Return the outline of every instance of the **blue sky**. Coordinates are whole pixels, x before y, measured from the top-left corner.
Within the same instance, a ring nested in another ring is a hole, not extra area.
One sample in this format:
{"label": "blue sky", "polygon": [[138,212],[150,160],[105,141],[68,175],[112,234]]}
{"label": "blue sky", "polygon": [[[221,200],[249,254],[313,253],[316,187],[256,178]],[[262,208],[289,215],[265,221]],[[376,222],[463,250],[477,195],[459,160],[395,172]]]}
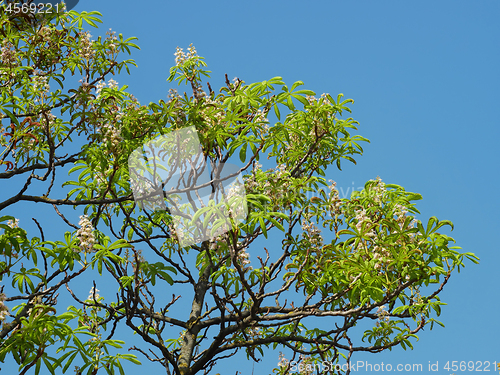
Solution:
{"label": "blue sky", "polygon": [[[364,146],[364,155],[356,158],[357,166],[345,163],[342,172],[332,168],[328,176],[344,191],[362,186],[368,180],[380,176],[384,182],[402,185],[406,190],[422,194],[424,199],[416,204],[425,223],[432,216],[450,220],[456,225],[452,235],[465,252],[474,252],[481,260],[479,266],[468,262],[460,274],[454,275],[440,296],[446,304],[440,319],[446,326],[423,332],[412,350],[396,349],[379,354],[356,354],[352,361],[362,360],[374,364],[423,364],[423,373],[459,374],[443,369],[447,361],[500,362],[499,344],[500,324],[499,272],[500,252],[497,245],[499,197],[494,194],[499,183],[499,170],[500,104],[500,2],[496,0],[473,1],[310,1],[188,1],[154,1],[146,2],[81,0],[75,11],[100,11],[103,15],[103,23],[98,30],[89,27],[94,40],[111,28],[125,37],[136,36],[141,50],[134,50],[132,55],[139,67],[113,78],[135,95],[143,105],[165,99],[171,86],[166,82],[177,45],[186,49],[192,42],[212,72],[210,82],[215,91],[223,84],[224,74],[242,79],[248,84],[281,75],[288,85],[298,80],[317,93],[343,94],[354,100],[352,117],[360,123],[358,133],[372,141]],[[251,375],[252,367],[243,356],[226,360],[217,370],[223,375],[240,371],[242,375]],[[278,361],[278,353],[269,351],[261,363],[255,364],[254,374],[269,373]],[[145,361],[142,370],[160,374],[161,370]],[[438,363],[439,371],[428,371],[428,363]]]}

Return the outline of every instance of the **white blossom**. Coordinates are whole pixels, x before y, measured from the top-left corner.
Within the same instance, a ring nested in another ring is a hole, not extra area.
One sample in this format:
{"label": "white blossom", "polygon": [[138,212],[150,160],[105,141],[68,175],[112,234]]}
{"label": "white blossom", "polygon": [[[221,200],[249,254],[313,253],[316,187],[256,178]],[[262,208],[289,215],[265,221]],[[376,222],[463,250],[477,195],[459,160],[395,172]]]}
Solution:
{"label": "white blossom", "polygon": [[108,123],[102,126],[101,130],[102,134],[106,136],[111,142],[112,147],[118,147],[123,139],[121,136],[121,133],[120,129]]}
{"label": "white blossom", "polygon": [[254,122],[266,123],[267,128],[268,127],[267,123],[269,123],[269,121],[264,112],[264,111],[259,109],[256,113],[254,117]]}
{"label": "white blossom", "polygon": [[278,367],[281,368],[287,367],[289,364],[289,360],[285,358],[283,353],[281,352],[279,352],[279,358]]}
{"label": "white blossom", "polygon": [[358,230],[361,230],[363,223],[371,221],[367,215],[367,214],[364,208],[360,210],[357,210],[356,213],[355,220],[357,221],[356,225],[355,225]]}
{"label": "white blossom", "polygon": [[48,38],[50,35],[52,31],[51,27],[50,29],[46,24],[39,29],[38,33],[44,40]]}
{"label": "white blossom", "polygon": [[186,56],[187,59],[192,58],[198,56],[197,53],[197,52],[192,42],[188,48],[188,52]]}
{"label": "white blossom", "polygon": [[194,89],[194,95],[197,100],[208,97],[208,96],[204,90],[203,90],[201,85],[197,85]]}
{"label": "white blossom", "polygon": [[176,52],[174,54],[175,58],[176,66],[182,65],[185,61],[191,58],[194,58],[198,56],[195,48],[192,43],[189,45],[187,55],[183,50],[183,49],[178,47],[176,48]]}
{"label": "white blossom", "polygon": [[93,48],[93,41],[89,38],[91,38],[91,34],[87,31],[87,32],[81,34],[80,43],[80,47],[79,54],[82,58],[86,59],[90,59],[94,56],[95,52]]}
{"label": "white blossom", "polygon": [[247,328],[247,334],[252,338],[258,337],[259,336],[261,331],[260,327],[252,327],[254,326]]}
{"label": "white blossom", "polygon": [[95,85],[96,87],[96,91],[97,97],[99,97],[101,90],[106,87],[106,83],[104,81],[104,80],[99,82]]}
{"label": "white blossom", "polygon": [[15,220],[8,220],[7,225],[11,228],[19,228],[19,219],[16,218]]}
{"label": "white blossom", "polygon": [[285,174],[287,170],[287,166],[284,164],[278,164],[276,168],[276,169],[278,176],[281,176]]}
{"label": "white blossom", "polygon": [[39,90],[42,94],[43,95],[49,92],[50,90],[50,86],[48,82],[48,77],[44,76],[38,75],[39,71],[35,70],[32,77],[34,90],[37,91]]}
{"label": "white blossom", "polygon": [[8,314],[9,315],[8,309],[6,305],[4,303],[6,299],[6,295],[2,293],[0,295],[0,321],[6,320],[5,319]]}
{"label": "white blossom", "polygon": [[106,39],[110,40],[112,41],[117,40],[116,33],[116,31],[112,31],[111,27],[106,33],[107,37]]}
{"label": "white blossom", "polygon": [[57,118],[56,116],[49,112],[48,114],[47,112],[47,116],[46,116],[49,123],[49,125],[51,125],[55,123],[55,121]]}
{"label": "white blossom", "polygon": [[[242,248],[238,250],[237,257],[238,263],[244,268],[249,264],[251,263],[249,259],[249,254],[247,253],[245,248]],[[246,268],[248,269],[252,269],[251,265]]]}
{"label": "white blossom", "polygon": [[118,87],[118,83],[114,80],[113,79],[109,79],[108,82],[108,87],[111,88],[116,88]]}
{"label": "white blossom", "polygon": [[370,189],[371,194],[373,194],[375,202],[380,203],[382,200],[383,196],[386,191],[385,185],[382,181],[380,177],[378,176],[376,180],[376,184],[372,185]]}
{"label": "white blossom", "polygon": [[182,48],[177,47],[176,50],[176,52],[174,54],[175,58],[176,66],[182,65],[186,59],[186,56]]}
{"label": "white blossom", "polygon": [[80,217],[79,224],[81,228],[77,230],[77,236],[80,242],[80,249],[85,252],[92,252],[95,241],[95,238],[93,232],[93,227],[87,215],[84,215]]}
{"label": "white blossom", "polygon": [[316,103],[317,100],[318,99],[313,96],[306,95],[306,98],[310,105],[312,105]]}
{"label": "white blossom", "polygon": [[321,235],[321,230],[318,229],[314,224],[309,222],[309,223],[305,220],[303,220],[301,226],[303,230],[302,236],[310,242],[313,246],[317,247],[321,247],[323,244],[323,239]]}
{"label": "white blossom", "polygon": [[93,287],[92,287],[89,293],[88,300],[94,300],[94,299],[98,302],[101,297],[98,292],[100,291],[97,288]]}
{"label": "white blossom", "polygon": [[381,321],[383,320],[383,321],[387,322],[390,320],[389,313],[386,309],[386,306],[384,305],[380,306],[377,309],[376,315],[378,316],[378,320],[376,323],[377,326],[379,326]]}
{"label": "white blossom", "polygon": [[4,40],[2,44],[0,55],[0,59],[2,63],[2,65],[8,65],[17,66],[17,59],[16,50],[13,44],[7,40]]}
{"label": "white blossom", "polygon": [[323,93],[322,95],[321,93],[320,101],[324,104],[330,104],[330,102],[328,98],[327,97],[328,93]]}

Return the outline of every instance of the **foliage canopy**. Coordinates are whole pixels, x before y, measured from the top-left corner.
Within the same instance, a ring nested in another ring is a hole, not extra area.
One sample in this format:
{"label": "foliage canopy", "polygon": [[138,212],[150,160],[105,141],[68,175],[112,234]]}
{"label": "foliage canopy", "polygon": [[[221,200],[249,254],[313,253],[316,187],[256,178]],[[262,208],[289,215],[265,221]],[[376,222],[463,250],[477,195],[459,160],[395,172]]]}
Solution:
{"label": "foliage canopy", "polygon": [[[62,238],[46,238],[47,227],[54,226],[32,211],[39,234],[28,233],[12,215],[0,216],[0,278],[3,282],[0,309],[0,361],[15,360],[22,375],[29,370],[63,373],[75,365],[79,374],[124,373],[121,360],[139,363],[138,356],[120,351],[125,341],[119,339],[126,327],[143,340],[132,348],[141,358],[158,363],[167,374],[185,375],[211,372],[215,363],[242,350],[256,362],[268,348],[283,348],[294,356],[289,360],[281,357],[276,374],[311,373],[308,366],[331,363],[320,368],[325,374],[340,373],[339,367],[357,351],[377,352],[397,346],[412,347],[412,338],[426,325],[441,324],[433,317],[441,313],[440,293],[453,272],[463,266],[464,257],[476,263],[474,254],[459,252],[452,238],[437,231],[444,226],[453,227],[452,222],[431,217],[426,224],[416,220],[416,203],[422,196],[376,178],[348,198],[340,198],[334,182],[325,179],[328,166],[340,168],[342,159],[355,163],[354,157],[362,153],[363,136],[351,134],[359,125],[353,118],[343,118],[353,100],[324,94],[318,98],[299,81],[289,86],[279,77],[250,84],[238,79],[229,81],[217,92],[202,81],[209,76],[204,60],[191,45],[186,52],[179,50],[167,81],[187,85],[190,94],[171,89],[168,100],[144,105],[109,77],[136,64],[130,59],[120,60],[120,56],[139,46],[112,31],[94,41],[82,25],[98,25],[99,12],[61,12],[49,16],[13,14],[2,5],[0,19],[2,42],[0,76],[2,129],[0,163],[5,167],[0,176],[11,188],[3,188],[0,211],[24,203],[52,206],[67,230]],[[214,239],[181,248],[170,212],[139,209],[132,195],[128,165],[129,155],[147,140],[195,125],[203,148],[203,158],[213,169],[229,160],[240,162],[248,206],[248,217]],[[74,286],[86,275],[97,278],[87,299],[74,291]],[[100,297],[98,287],[114,283],[114,296]],[[263,156],[276,162],[276,168],[264,170],[259,162]],[[78,225],[71,222],[72,208],[81,214]],[[69,170],[69,177],[60,181],[61,172]],[[66,299],[58,302],[57,293],[66,293]],[[295,370],[291,360],[304,365]],[[317,318],[327,323],[317,328]],[[187,308],[179,301],[189,299]],[[59,184],[67,190],[53,188]]]}

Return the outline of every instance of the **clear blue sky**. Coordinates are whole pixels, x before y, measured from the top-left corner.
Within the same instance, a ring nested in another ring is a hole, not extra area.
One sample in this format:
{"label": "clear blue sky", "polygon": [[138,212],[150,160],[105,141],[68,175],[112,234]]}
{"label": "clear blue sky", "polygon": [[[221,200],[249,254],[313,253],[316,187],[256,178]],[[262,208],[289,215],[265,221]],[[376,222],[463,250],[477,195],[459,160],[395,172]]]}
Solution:
{"label": "clear blue sky", "polygon": [[[468,263],[461,273],[452,277],[440,297],[446,304],[440,319],[447,327],[423,332],[413,351],[397,349],[379,354],[354,355],[353,361],[365,360],[373,364],[423,364],[424,373],[452,374],[442,368],[447,361],[500,361],[499,277],[500,251],[497,245],[499,199],[495,192],[499,186],[500,85],[500,0],[468,1],[299,1],[113,1],[81,0],[75,11],[101,11],[104,23],[98,30],[89,27],[94,40],[110,28],[127,37],[136,36],[141,50],[134,50],[132,57],[139,66],[114,78],[121,85],[126,84],[142,104],[165,99],[171,86],[166,82],[177,46],[185,48],[192,42],[212,72],[211,87],[220,87],[225,73],[250,83],[280,76],[289,84],[301,79],[307,88],[318,93],[342,94],[355,100],[352,117],[360,122],[359,133],[370,140],[356,166],[345,163],[342,173],[332,168],[328,177],[334,179],[343,191],[364,185],[367,180],[380,176],[384,182],[398,184],[410,191],[422,194],[424,199],[418,203],[422,222],[432,216],[453,221],[455,229],[451,234],[464,251],[475,253],[481,260],[479,265]],[[223,375],[233,375],[237,369],[244,375],[251,375],[252,367],[244,355],[226,360],[217,370]],[[255,365],[255,374],[268,374],[278,361],[278,352],[269,351],[261,363]],[[146,366],[139,371],[158,375],[163,371],[140,358]],[[428,372],[428,362],[439,363],[439,372]],[[127,342],[126,348],[138,343]]]}

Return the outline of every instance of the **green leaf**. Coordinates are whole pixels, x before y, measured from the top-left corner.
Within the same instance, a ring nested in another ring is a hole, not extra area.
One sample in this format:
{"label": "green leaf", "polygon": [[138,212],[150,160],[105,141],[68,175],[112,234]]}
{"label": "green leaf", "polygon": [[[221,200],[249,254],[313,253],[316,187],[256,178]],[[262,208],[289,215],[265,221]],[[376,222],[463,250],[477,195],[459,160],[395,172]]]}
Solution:
{"label": "green leaf", "polygon": [[246,156],[247,148],[248,144],[244,144],[240,150],[239,156],[242,163],[246,161]]}
{"label": "green leaf", "polygon": [[279,121],[281,120],[280,113],[278,106],[278,104],[276,104],[272,107],[274,107],[275,114]]}
{"label": "green leaf", "polygon": [[315,96],[317,94],[314,91],[310,90],[299,90],[294,93],[296,94],[311,96]]}
{"label": "green leaf", "polygon": [[[47,358],[46,354],[45,353],[42,357],[42,359],[45,365],[49,371],[52,375],[55,375],[55,371],[53,366]],[[40,361],[38,361],[37,366],[39,362],[40,364]]]}
{"label": "green leaf", "polygon": [[134,280],[134,276],[123,276],[119,278],[120,281],[122,286],[125,288],[131,285],[132,281]]}
{"label": "green leaf", "polygon": [[165,280],[166,281],[171,285],[175,284],[174,283],[174,282],[171,276],[165,272],[163,271],[159,271],[158,274],[162,276]]}
{"label": "green leaf", "polygon": [[306,98],[300,95],[292,95],[293,97],[299,101],[305,106],[309,105],[309,103]]}
{"label": "green leaf", "polygon": [[301,81],[296,81],[292,86],[290,90],[291,91],[293,92],[295,89],[297,87],[301,85],[303,85],[305,84]]}
{"label": "green leaf", "polygon": [[3,112],[7,114],[7,115],[10,119],[16,126],[16,128],[20,129],[20,125],[18,120],[14,115],[14,114],[3,107],[0,107],[0,108]]}
{"label": "green leaf", "polygon": [[263,218],[261,217],[259,217],[259,223],[263,233],[266,239],[268,238],[267,235],[267,231],[265,223]]}
{"label": "green leaf", "polygon": [[268,218],[274,225],[275,226],[282,231],[285,232],[285,230],[282,224],[281,224],[275,219],[271,217],[268,217]]}

